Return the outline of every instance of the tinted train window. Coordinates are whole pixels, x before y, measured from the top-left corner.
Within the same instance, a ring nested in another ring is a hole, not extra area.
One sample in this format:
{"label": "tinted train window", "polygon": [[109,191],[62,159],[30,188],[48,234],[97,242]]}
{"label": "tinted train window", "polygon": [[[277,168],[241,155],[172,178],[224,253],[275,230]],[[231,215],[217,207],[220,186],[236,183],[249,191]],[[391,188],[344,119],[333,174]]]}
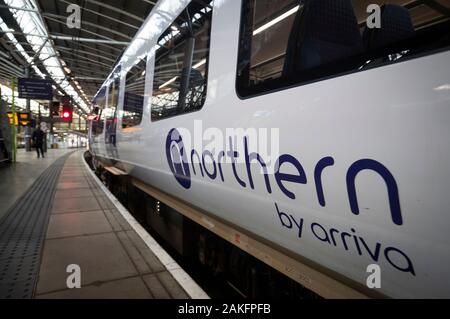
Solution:
{"label": "tinted train window", "polygon": [[108,96],[108,108],[115,109],[113,110],[117,109],[118,105],[119,95],[120,77],[118,75],[113,82],[109,85]]}
{"label": "tinted train window", "polygon": [[92,133],[95,137],[103,133],[104,126],[104,122],[102,119],[103,113],[106,106],[106,87],[102,87],[98,94],[96,96],[93,101],[94,106],[98,113],[94,120],[92,122]]}
{"label": "tinted train window", "polygon": [[450,0],[428,1],[395,0],[389,1],[364,0],[243,0],[242,5],[238,68],[237,73],[237,91],[241,98],[285,87],[326,78],[350,72],[360,71],[381,65],[405,60],[423,52],[445,47],[449,44],[449,36]]}
{"label": "tinted train window", "polygon": [[108,93],[108,97],[107,106],[102,113],[102,118],[105,124],[105,142],[115,145],[116,143],[116,137],[117,121],[116,114],[118,105],[120,80],[119,73],[117,73],[115,79],[110,83]]}
{"label": "tinted train window", "polygon": [[145,89],[146,61],[146,57],[143,57],[136,65],[131,68],[126,77],[125,90],[124,103],[122,121],[122,128],[125,129],[133,127],[138,125],[141,123],[143,112],[144,97]]}
{"label": "tinted train window", "polygon": [[151,120],[157,120],[184,113],[196,111],[202,108],[206,97],[207,75],[211,19],[212,13],[212,1],[194,2],[194,0],[159,38],[156,50],[154,78],[151,108]]}

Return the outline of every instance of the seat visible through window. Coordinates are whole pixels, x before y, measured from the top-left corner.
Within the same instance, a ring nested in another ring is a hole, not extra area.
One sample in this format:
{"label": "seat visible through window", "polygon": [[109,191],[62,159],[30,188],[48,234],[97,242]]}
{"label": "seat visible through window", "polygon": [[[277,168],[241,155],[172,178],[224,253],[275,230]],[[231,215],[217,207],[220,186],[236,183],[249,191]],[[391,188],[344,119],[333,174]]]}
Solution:
{"label": "seat visible through window", "polygon": [[[403,61],[448,48],[450,37],[450,0],[428,1],[392,0],[242,0],[239,51],[236,76],[236,91],[240,97],[244,98],[298,85],[327,79]],[[381,27],[369,28],[369,21],[377,26],[379,21]]]}
{"label": "seat visible through window", "polygon": [[409,10],[402,6],[390,4],[387,4],[382,7],[381,16],[381,28],[371,28],[365,27],[363,37],[366,50],[372,50],[382,48],[397,42],[409,39],[415,37],[415,30],[410,15]]}
{"label": "seat visible through window", "polygon": [[313,68],[351,56],[359,54],[363,51],[363,44],[357,20],[350,0],[315,0],[311,1],[305,1],[302,9],[297,11],[296,17],[291,32],[288,44],[283,72],[285,76],[297,73],[303,70]]}

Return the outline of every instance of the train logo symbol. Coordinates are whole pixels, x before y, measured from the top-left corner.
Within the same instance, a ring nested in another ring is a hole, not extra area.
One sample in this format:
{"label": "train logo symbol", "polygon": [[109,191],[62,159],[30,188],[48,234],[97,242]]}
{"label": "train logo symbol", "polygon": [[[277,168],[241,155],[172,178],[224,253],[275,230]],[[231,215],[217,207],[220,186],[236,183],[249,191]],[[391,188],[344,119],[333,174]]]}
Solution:
{"label": "train logo symbol", "polygon": [[179,132],[175,127],[169,133],[166,140],[166,154],[168,163],[171,170],[175,178],[181,186],[188,190],[191,186],[191,177],[186,153],[184,145],[181,134]]}

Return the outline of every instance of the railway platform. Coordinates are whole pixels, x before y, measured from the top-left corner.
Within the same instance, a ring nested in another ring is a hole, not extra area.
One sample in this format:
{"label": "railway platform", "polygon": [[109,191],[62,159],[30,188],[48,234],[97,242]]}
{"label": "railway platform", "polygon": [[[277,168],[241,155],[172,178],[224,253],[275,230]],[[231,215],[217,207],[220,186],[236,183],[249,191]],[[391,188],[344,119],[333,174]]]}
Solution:
{"label": "railway platform", "polygon": [[[12,174],[9,169],[0,169],[0,201],[1,205],[0,226],[0,298],[43,298],[98,299],[103,298],[166,299],[208,298],[203,291],[135,220],[101,183],[85,164],[82,150],[49,151],[49,156],[44,160],[28,158],[24,155],[26,170],[33,173]],[[16,181],[21,175],[23,180]]]}

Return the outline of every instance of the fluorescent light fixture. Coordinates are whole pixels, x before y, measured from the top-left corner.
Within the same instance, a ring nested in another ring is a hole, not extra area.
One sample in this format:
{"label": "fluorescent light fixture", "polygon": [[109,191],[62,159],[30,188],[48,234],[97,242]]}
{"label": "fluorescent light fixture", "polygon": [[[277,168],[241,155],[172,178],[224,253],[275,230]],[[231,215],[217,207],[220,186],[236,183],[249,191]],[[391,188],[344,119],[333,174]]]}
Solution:
{"label": "fluorescent light fixture", "polygon": [[433,89],[436,91],[441,91],[450,90],[450,84],[446,84],[442,85]]}
{"label": "fluorescent light fixture", "polygon": [[194,69],[196,69],[205,64],[206,62],[206,58],[202,60],[193,66]]}
{"label": "fluorescent light fixture", "polygon": [[161,89],[176,81],[176,80],[178,77],[176,76],[174,77],[165,83],[160,86],[159,85],[159,89]]}
{"label": "fluorescent light fixture", "polygon": [[[178,77],[179,76],[175,76],[175,77],[171,79],[165,83],[160,86],[159,85],[159,89],[161,89],[176,81],[176,80]],[[206,62],[206,58],[205,58],[193,66],[194,69],[196,69],[205,64]]]}
{"label": "fluorescent light fixture", "polygon": [[172,25],[171,28],[173,31],[178,31],[178,28],[176,26]]}
{"label": "fluorescent light fixture", "polygon": [[254,29],[253,36],[254,36],[264,31],[269,28],[285,19],[295,13],[299,10],[299,5],[286,12],[274,19],[263,25],[255,30]]}

